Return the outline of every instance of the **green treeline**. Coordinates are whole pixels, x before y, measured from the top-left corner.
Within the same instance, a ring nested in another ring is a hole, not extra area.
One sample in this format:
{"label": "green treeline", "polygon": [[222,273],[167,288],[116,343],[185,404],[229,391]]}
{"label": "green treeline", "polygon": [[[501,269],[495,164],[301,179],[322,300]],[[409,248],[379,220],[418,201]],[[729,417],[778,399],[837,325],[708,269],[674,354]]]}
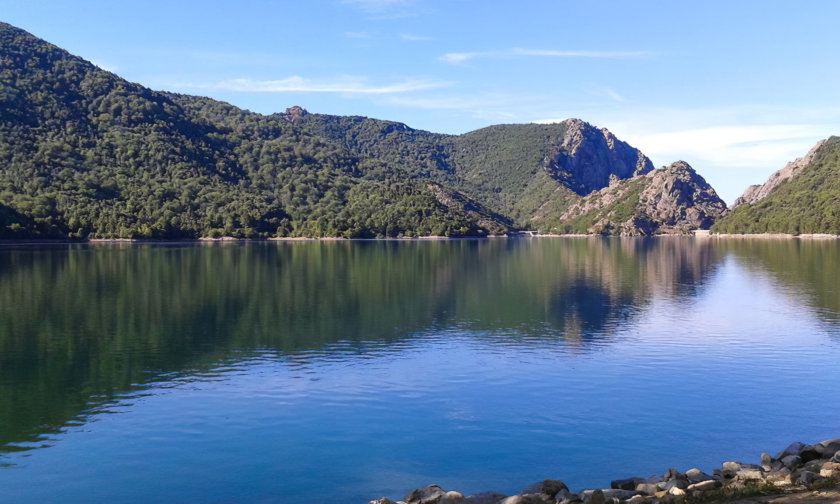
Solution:
{"label": "green treeline", "polygon": [[773,233],[806,234],[817,233],[840,234],[840,137],[831,137],[820,147],[811,163],[796,176],[782,182],[766,197],[753,204],[740,205],[711,228],[714,233]]}

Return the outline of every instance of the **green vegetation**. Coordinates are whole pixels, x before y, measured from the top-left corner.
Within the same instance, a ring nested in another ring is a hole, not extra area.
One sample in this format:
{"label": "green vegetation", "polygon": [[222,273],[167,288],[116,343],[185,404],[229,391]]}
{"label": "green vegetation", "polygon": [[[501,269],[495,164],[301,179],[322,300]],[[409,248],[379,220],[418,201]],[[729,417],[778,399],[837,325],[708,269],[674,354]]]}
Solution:
{"label": "green vegetation", "polygon": [[738,207],[714,225],[711,230],[716,233],[773,233],[804,234],[817,233],[840,234],[840,137],[832,137],[818,150],[814,160],[796,176],[781,183],[766,197],[753,204],[745,204]]}

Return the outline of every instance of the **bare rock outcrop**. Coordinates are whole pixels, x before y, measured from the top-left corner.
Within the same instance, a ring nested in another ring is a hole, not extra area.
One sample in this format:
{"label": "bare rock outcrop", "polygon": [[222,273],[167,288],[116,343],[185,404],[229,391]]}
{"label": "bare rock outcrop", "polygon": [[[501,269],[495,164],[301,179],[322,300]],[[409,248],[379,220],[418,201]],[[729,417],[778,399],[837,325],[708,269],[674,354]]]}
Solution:
{"label": "bare rock outcrop", "polygon": [[793,161],[788,163],[784,168],[773,173],[765,183],[760,185],[750,185],[741,196],[735,200],[732,209],[744,204],[754,204],[769,195],[772,190],[785,180],[789,179],[797,175],[808,165],[812,162],[817,152],[827,140],[825,139],[819,141],[806,155]]}
{"label": "bare rock outcrop", "polygon": [[584,195],[607,186],[612,176],[624,179],[647,173],[653,170],[653,164],[641,151],[618,139],[605,128],[599,129],[579,119],[569,119],[565,121],[566,129],[563,141],[554,154],[545,158],[544,169],[553,177],[578,194]]}

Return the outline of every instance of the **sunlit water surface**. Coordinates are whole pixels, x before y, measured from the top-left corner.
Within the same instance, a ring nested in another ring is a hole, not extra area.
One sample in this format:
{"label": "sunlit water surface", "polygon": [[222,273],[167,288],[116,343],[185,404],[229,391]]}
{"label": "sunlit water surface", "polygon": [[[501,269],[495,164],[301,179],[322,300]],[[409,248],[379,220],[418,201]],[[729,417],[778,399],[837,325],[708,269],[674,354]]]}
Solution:
{"label": "sunlit water surface", "polygon": [[611,478],[662,473],[667,467],[711,469],[729,458],[754,462],[761,451],[780,449],[793,440],[815,441],[840,435],[840,246],[835,242],[607,239],[473,240],[442,242],[273,243],[199,245],[0,247],[0,502],[202,502],[362,503],[382,495],[400,499],[407,490],[431,483],[468,493],[491,489],[511,493],[545,477],[561,478],[573,488],[608,486]]}

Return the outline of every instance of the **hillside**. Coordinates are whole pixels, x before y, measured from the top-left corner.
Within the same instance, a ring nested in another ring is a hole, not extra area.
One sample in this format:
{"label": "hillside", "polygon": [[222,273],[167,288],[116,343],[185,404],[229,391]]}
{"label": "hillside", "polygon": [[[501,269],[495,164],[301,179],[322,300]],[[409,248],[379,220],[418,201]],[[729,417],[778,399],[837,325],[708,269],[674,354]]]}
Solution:
{"label": "hillside", "polygon": [[773,174],[765,185],[750,187],[736,203],[732,211],[712,227],[712,232],[737,234],[768,233],[809,234],[813,233],[840,234],[840,137],[832,137],[818,143],[806,156],[788,164],[785,168]]}
{"label": "hillside", "polygon": [[685,162],[680,161],[659,169],[627,179],[613,178],[609,186],[588,195],[573,205],[557,218],[536,216],[541,228],[548,228],[550,232],[575,233],[616,234],[626,236],[633,236],[661,234],[685,234],[694,229],[706,229],[726,211],[726,205],[717,195],[713,188]]}
{"label": "hillside", "polygon": [[[171,239],[229,235],[239,237],[302,236],[383,237],[434,235],[477,236],[503,233],[512,228],[544,228],[570,218],[567,211],[591,193],[609,186],[612,179],[629,180],[652,172],[650,159],[609,132],[574,118],[555,124],[496,125],[461,135],[444,135],[413,129],[401,123],[366,118],[311,114],[298,106],[281,113],[264,116],[207,98],[154,91],[124,80],[19,29],[0,22],[0,238],[146,238]],[[701,221],[681,222],[672,228],[686,230]],[[574,228],[585,226],[586,215],[574,217]],[[617,226],[600,226],[600,233],[620,232]],[[671,213],[679,220],[686,212]]]}

